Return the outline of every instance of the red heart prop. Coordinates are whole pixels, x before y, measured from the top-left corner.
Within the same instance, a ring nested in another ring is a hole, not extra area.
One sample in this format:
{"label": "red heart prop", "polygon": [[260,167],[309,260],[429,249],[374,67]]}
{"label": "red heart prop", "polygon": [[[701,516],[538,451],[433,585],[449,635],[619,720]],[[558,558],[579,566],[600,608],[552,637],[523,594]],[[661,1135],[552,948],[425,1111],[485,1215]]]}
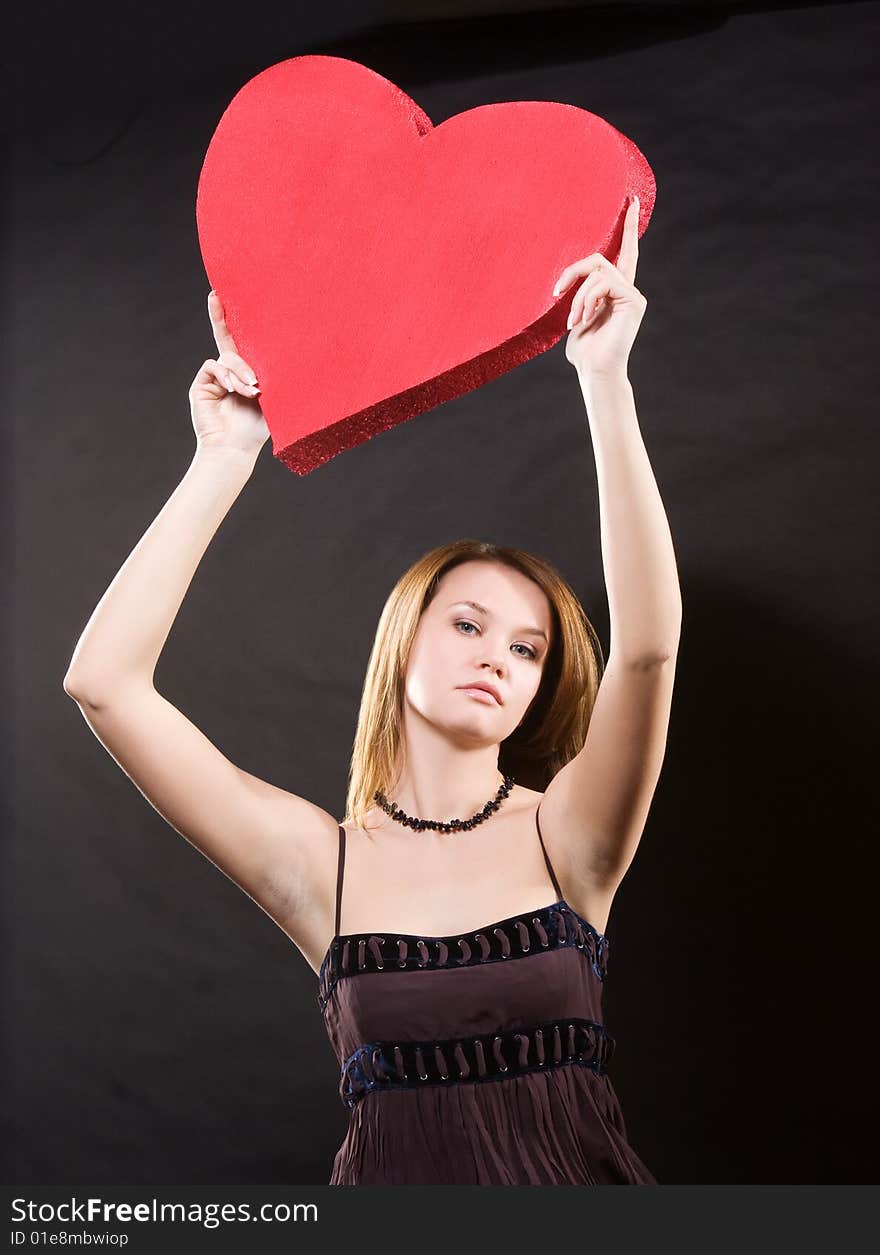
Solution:
{"label": "red heart prop", "polygon": [[539,100],[478,106],[435,126],[417,104],[391,82],[354,60],[310,54],[281,62],[256,75],[232,98],[210,141],[199,178],[196,213],[202,260],[240,354],[255,370],[275,456],[300,476],[377,433],[473,389],[546,350],[562,337],[577,285],[555,299],[551,290],[566,265],[599,251],[617,263],[629,195],[640,196],[640,235],[652,214],[656,191],[654,176],[639,148],[601,117],[573,106]]}

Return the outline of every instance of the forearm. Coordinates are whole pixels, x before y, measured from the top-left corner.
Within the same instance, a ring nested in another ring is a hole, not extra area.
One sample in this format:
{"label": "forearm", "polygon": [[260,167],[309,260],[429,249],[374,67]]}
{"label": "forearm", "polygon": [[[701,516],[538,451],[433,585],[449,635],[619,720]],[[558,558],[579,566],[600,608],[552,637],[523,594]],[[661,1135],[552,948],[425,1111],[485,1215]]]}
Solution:
{"label": "forearm", "polygon": [[669,524],[638,424],[632,387],[624,370],[614,376],[579,372],[579,380],[588,414],[598,477],[601,544],[610,618],[609,656],[635,662],[672,656],[677,652],[682,614],[680,587]]}
{"label": "forearm", "polygon": [[138,676],[151,683],[158,660],[195,571],[215,533],[254,470],[255,456],[231,450],[197,448],[190,466],[174,492],[118,572],[95,609],[76,646],[63,686],[72,696],[104,696],[122,681]]}

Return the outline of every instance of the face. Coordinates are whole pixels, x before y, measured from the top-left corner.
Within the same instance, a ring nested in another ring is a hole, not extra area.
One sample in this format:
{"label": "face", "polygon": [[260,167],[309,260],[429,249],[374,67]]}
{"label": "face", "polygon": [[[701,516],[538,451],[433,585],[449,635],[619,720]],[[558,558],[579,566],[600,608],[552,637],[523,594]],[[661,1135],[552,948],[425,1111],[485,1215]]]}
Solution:
{"label": "face", "polygon": [[[463,739],[479,744],[499,743],[519,725],[538,690],[551,639],[552,618],[549,600],[541,588],[526,576],[505,564],[478,560],[460,564],[442,576],[432,601],[422,615],[413,643],[406,679],[406,703],[430,722]],[[486,692],[467,687],[478,683],[493,687],[499,700]]]}

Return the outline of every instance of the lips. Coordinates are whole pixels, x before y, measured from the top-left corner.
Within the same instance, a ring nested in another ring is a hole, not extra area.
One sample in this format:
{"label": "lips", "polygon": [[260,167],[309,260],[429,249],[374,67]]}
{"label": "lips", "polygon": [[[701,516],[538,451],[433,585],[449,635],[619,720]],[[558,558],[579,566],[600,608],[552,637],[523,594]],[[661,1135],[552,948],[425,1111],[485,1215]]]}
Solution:
{"label": "lips", "polygon": [[485,692],[491,695],[499,705],[502,704],[500,693],[494,686],[480,682],[458,686],[462,689],[477,689]]}

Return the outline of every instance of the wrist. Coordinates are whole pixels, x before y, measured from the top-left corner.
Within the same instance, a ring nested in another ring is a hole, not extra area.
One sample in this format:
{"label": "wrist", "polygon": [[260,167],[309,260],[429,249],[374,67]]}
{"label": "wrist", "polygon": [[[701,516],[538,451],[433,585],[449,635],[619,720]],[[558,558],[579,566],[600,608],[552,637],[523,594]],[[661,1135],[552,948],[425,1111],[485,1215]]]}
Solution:
{"label": "wrist", "polygon": [[587,385],[593,382],[618,384],[629,383],[628,372],[626,365],[607,368],[598,368],[585,365],[577,368],[578,378],[582,385]]}
{"label": "wrist", "polygon": [[255,465],[260,449],[248,449],[231,446],[204,444],[197,441],[196,448],[193,457],[193,465],[208,466],[227,470],[231,473],[249,476]]}

